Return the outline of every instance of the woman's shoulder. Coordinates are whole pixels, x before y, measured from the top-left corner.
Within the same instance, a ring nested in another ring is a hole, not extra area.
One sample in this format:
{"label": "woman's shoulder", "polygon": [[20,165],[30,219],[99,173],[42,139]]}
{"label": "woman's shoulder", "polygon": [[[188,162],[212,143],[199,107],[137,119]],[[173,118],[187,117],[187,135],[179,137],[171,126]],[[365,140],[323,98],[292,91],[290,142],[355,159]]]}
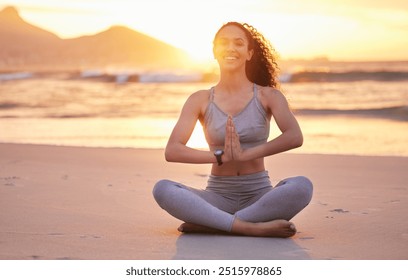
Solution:
{"label": "woman's shoulder", "polygon": [[263,105],[270,104],[270,102],[276,102],[286,100],[286,98],[282,92],[278,89],[273,87],[265,86],[261,86],[257,85],[258,92],[258,96]]}
{"label": "woman's shoulder", "polygon": [[209,103],[211,91],[207,90],[203,89],[205,90],[199,90],[191,94],[186,101],[184,105],[184,108],[189,108],[189,110],[195,111],[201,118],[204,114]]}
{"label": "woman's shoulder", "polygon": [[210,96],[211,90],[209,89],[203,89],[199,90],[191,94],[190,97],[199,99],[202,98],[208,98]]}
{"label": "woman's shoulder", "polygon": [[276,107],[287,106],[287,100],[285,96],[279,89],[272,87],[265,86],[261,86],[257,85],[258,91],[258,97],[262,105],[267,112],[271,113]]}
{"label": "woman's shoulder", "polygon": [[203,115],[206,109],[210,99],[210,95],[211,91],[207,90],[203,89],[205,90],[199,90],[193,93],[189,96],[184,104],[184,108],[189,108],[189,110],[193,110],[194,111],[199,112],[200,115]]}
{"label": "woman's shoulder", "polygon": [[258,92],[261,97],[273,97],[277,95],[283,95],[283,94],[279,89],[272,87],[268,86],[264,86],[256,85]]}
{"label": "woman's shoulder", "polygon": [[200,103],[208,101],[210,97],[211,91],[208,89],[202,89],[204,90],[199,90],[191,94],[188,99],[187,102],[196,102]]}

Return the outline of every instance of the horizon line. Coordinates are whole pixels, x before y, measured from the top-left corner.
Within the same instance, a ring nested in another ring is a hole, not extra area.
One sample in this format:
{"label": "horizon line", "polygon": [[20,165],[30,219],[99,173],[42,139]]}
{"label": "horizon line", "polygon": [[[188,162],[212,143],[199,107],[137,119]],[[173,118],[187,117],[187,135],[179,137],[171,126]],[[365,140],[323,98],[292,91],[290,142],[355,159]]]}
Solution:
{"label": "horizon line", "polygon": [[[185,49],[167,41],[156,37],[150,34],[134,28],[128,25],[119,23],[111,23],[107,28],[102,28],[98,31],[91,32],[85,33],[79,33],[73,36],[63,36],[58,32],[49,30],[48,28],[40,26],[27,20],[27,19],[21,16],[20,11],[21,11],[19,6],[14,4],[8,4],[1,6],[0,11],[1,12],[8,8],[16,9],[18,17],[22,19],[26,23],[41,29],[52,34],[56,36],[61,40],[68,40],[75,39],[88,36],[94,36],[107,31],[115,27],[120,27],[128,29],[131,31],[147,36],[153,39],[161,42],[184,52],[190,56],[189,52]],[[408,62],[408,57],[403,58],[399,59],[377,58],[369,59],[365,58],[361,59],[357,58],[332,58],[328,55],[323,54],[321,55],[310,56],[294,57],[280,57],[278,54],[277,61],[297,61],[312,62],[322,60],[322,62],[344,62],[348,63],[355,62],[361,63],[380,62],[386,63],[387,62]],[[209,61],[213,59],[208,59]]]}

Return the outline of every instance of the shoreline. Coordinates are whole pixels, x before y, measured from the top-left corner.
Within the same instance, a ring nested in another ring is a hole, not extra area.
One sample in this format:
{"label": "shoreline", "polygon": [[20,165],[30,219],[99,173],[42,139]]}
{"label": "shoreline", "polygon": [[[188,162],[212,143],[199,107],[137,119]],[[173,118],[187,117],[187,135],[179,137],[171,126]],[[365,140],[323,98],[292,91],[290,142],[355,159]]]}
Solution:
{"label": "shoreline", "polygon": [[[121,146],[104,146],[92,145],[88,146],[67,144],[60,144],[38,143],[12,142],[0,142],[0,146],[13,145],[29,146],[48,147],[53,147],[83,149],[95,149],[127,150],[125,149],[132,150],[157,151],[164,151],[165,147],[143,147]],[[310,155],[333,156],[359,157],[381,157],[402,158],[408,158],[408,155],[382,154],[347,153],[343,152],[335,153],[315,152],[299,151],[299,148],[294,150],[284,152],[284,154],[291,154],[307,156]],[[208,149],[205,147],[193,147],[199,149]],[[163,157],[163,161],[165,161],[164,156]],[[275,154],[270,157],[276,156]]]}
{"label": "shoreline", "polygon": [[152,187],[157,180],[168,178],[198,188],[204,188],[211,165],[190,165],[165,162],[162,149],[108,148],[95,148],[24,144],[0,144],[0,241],[2,245],[0,259],[7,260],[57,259],[100,260],[108,259],[123,260],[243,259],[324,260],[383,260],[408,259],[408,196],[407,175],[408,157],[310,154],[286,153],[266,158],[265,163],[273,184],[283,178],[298,175],[308,176],[314,184],[314,194],[311,204],[293,219],[299,231],[293,238],[286,239],[190,234],[179,234],[176,229],[181,222],[173,218],[156,205],[151,194]]}
{"label": "shoreline", "polygon": [[[164,148],[160,147],[131,147],[125,146],[121,147],[101,146],[85,146],[51,144],[33,143],[18,143],[4,142],[0,142],[0,146],[7,145],[33,146],[44,147],[67,148],[80,149],[89,149],[98,150],[98,149],[105,150],[132,150],[155,151],[163,151],[163,161],[165,161],[164,154]],[[313,155],[320,156],[329,156],[342,157],[340,156],[349,157],[364,157],[395,158],[408,158],[408,155],[403,155],[381,154],[370,154],[336,153],[323,153],[311,152],[299,151],[293,150],[295,151],[288,151],[283,154],[292,154],[302,156],[309,156]],[[200,149],[207,149],[205,148],[197,148]],[[270,157],[276,156],[275,154]]]}
{"label": "shoreline", "polygon": [[[101,147],[112,148],[119,147],[164,149],[177,119],[121,118],[76,118],[32,119],[23,118],[19,119],[6,119],[0,120],[0,131],[8,132],[1,137],[0,142],[7,143],[34,144],[83,147]],[[289,152],[300,154],[331,154],[389,156],[408,156],[408,150],[406,146],[408,139],[408,122],[396,121],[384,119],[336,116],[317,117],[313,116],[299,115],[297,119],[302,129],[305,140],[303,146]],[[201,125],[197,124],[188,143],[190,147],[207,149],[207,146]],[[280,131],[275,123],[271,123],[271,130],[269,140],[279,136]]]}

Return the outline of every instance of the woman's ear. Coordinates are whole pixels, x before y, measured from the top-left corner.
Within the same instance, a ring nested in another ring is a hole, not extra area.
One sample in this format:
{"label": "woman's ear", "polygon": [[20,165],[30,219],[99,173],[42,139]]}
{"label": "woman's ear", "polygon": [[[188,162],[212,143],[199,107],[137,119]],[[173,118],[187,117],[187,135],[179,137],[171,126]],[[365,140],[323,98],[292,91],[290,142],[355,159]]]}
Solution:
{"label": "woman's ear", "polygon": [[249,54],[249,58],[248,56],[247,61],[250,61],[252,59],[254,52],[254,50],[252,49],[248,51],[250,52],[248,52]]}

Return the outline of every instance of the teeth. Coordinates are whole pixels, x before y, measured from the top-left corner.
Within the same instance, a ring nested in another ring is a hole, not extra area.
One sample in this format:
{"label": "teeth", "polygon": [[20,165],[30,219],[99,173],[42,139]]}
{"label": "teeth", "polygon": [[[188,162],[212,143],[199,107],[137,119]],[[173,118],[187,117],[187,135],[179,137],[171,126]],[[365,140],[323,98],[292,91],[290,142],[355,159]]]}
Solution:
{"label": "teeth", "polygon": [[235,57],[229,56],[224,58],[227,60],[234,60],[238,58]]}

